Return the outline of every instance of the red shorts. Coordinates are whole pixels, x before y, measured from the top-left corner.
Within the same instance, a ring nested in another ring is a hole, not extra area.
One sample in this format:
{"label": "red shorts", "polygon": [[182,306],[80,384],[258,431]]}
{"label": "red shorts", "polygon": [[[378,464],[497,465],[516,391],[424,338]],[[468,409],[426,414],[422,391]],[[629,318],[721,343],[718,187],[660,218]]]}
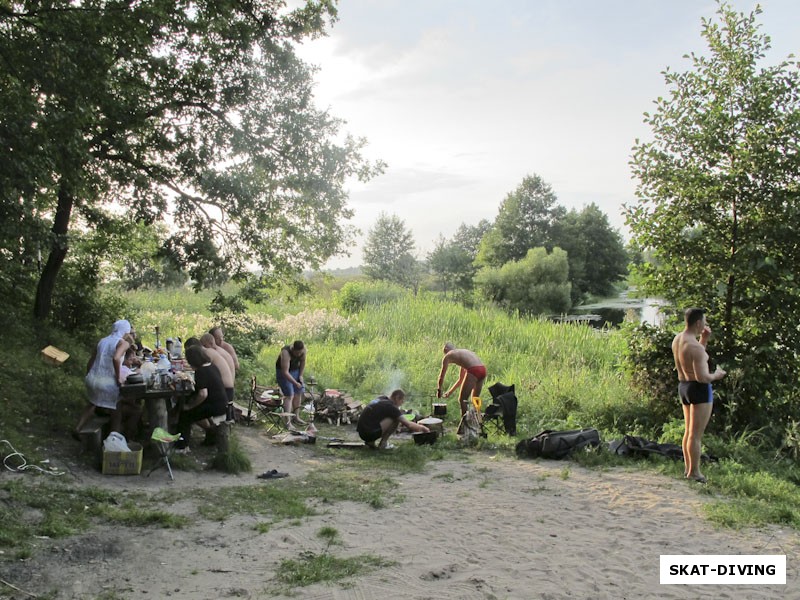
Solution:
{"label": "red shorts", "polygon": [[487,375],[487,371],[484,365],[478,365],[466,369],[467,373],[473,375],[479,381],[485,379]]}

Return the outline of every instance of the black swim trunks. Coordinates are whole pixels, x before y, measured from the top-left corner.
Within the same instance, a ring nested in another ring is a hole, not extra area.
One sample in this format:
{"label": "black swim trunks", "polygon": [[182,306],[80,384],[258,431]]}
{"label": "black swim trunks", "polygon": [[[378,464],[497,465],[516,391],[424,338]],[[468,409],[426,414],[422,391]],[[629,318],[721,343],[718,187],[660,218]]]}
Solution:
{"label": "black swim trunks", "polygon": [[710,383],[702,383],[695,381],[688,381],[684,382],[680,382],[678,388],[679,395],[681,402],[685,405],[709,403],[713,403],[713,391]]}

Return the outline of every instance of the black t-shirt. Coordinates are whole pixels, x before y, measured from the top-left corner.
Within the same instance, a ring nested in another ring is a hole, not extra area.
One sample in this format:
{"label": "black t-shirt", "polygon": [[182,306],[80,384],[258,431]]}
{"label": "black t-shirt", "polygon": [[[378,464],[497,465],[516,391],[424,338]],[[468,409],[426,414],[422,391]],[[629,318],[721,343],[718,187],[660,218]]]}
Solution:
{"label": "black t-shirt", "polygon": [[195,371],[195,389],[199,390],[204,388],[208,390],[208,395],[202,405],[209,405],[212,410],[213,415],[221,415],[226,413],[228,398],[219,370],[214,364],[198,367]]}
{"label": "black t-shirt", "polygon": [[368,404],[362,412],[359,418],[357,429],[363,431],[373,431],[379,429],[381,421],[386,418],[399,419],[403,412],[386,396],[380,396]]}

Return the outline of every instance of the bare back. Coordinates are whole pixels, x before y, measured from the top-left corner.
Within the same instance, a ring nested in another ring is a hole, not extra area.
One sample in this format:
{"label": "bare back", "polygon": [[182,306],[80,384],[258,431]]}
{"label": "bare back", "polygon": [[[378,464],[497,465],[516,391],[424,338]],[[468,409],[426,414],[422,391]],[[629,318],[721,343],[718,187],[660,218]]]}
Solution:
{"label": "bare back", "polygon": [[224,388],[234,388],[234,376],[228,362],[223,355],[221,349],[206,347],[205,350],[211,360],[212,364],[216,366],[220,373]]}
{"label": "bare back", "polygon": [[678,379],[682,382],[691,381],[696,381],[706,383],[711,379],[708,370],[708,356],[704,347],[692,333],[685,331],[676,335],[672,343],[672,350],[678,375]]}
{"label": "bare back", "polygon": [[483,364],[479,357],[472,351],[465,349],[454,349],[446,354],[443,359],[443,367],[453,364],[457,365],[463,369],[468,369],[477,366],[482,366]]}

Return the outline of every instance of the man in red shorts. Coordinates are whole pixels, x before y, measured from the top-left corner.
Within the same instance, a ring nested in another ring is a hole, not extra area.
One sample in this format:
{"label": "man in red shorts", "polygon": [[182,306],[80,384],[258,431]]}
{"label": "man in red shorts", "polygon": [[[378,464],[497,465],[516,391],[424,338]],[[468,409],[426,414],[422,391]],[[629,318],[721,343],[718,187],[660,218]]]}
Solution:
{"label": "man in red shorts", "polygon": [[[455,348],[454,344],[447,342],[443,347],[444,356],[437,384],[437,398],[449,397],[456,388],[460,386],[459,401],[462,417],[466,412],[472,397],[480,395],[487,372],[485,367],[477,355],[470,350]],[[460,367],[459,378],[447,392],[442,395],[442,386],[446,371],[451,363]]]}

